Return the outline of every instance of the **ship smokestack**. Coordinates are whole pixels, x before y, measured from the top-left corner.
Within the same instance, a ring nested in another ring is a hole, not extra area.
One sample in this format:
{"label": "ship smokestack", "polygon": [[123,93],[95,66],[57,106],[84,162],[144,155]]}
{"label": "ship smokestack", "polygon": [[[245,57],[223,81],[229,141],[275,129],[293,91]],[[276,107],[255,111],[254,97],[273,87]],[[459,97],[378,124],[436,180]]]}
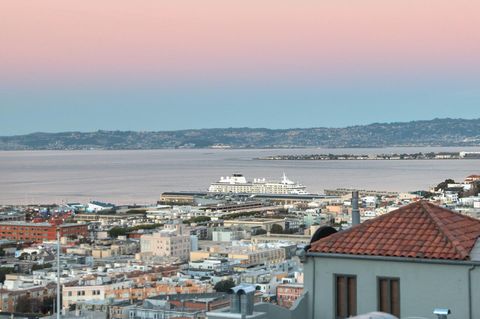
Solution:
{"label": "ship smokestack", "polygon": [[360,224],[359,202],[359,192],[357,191],[353,191],[352,194],[352,201],[351,199],[352,205],[352,226],[354,226]]}

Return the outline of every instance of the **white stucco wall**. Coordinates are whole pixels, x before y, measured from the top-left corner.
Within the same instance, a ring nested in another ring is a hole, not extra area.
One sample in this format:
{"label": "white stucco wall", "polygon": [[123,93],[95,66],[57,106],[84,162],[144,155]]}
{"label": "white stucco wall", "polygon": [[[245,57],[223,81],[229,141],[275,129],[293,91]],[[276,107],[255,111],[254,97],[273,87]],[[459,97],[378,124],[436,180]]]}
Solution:
{"label": "white stucco wall", "polygon": [[[357,276],[357,313],[361,314],[377,310],[377,277],[395,277],[400,278],[400,294],[401,318],[414,317],[436,318],[432,313],[434,308],[450,308],[452,312],[448,319],[469,319],[468,271],[471,265],[459,265],[397,261],[368,260],[324,257],[308,257],[304,266],[305,276],[305,290],[307,294],[309,314],[307,318],[314,319],[330,319],[334,318],[335,303],[334,274],[349,274]],[[480,265],[471,271],[472,295],[472,318],[480,318]]]}

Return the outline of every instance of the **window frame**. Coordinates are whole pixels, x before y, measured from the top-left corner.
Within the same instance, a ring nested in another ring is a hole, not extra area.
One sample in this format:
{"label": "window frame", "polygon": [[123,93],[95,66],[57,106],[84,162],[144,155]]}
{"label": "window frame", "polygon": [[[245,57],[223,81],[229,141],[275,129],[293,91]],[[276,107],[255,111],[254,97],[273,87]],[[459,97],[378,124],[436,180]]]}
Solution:
{"label": "window frame", "polygon": [[[347,318],[351,316],[356,316],[358,313],[358,295],[357,274],[333,274],[333,286],[334,316],[335,319],[342,319]],[[347,317],[343,317],[338,314],[338,285],[337,287],[338,278],[343,278],[346,280],[345,295],[344,297],[346,301],[346,307]],[[350,297],[348,286],[348,279],[355,279],[355,289],[354,293],[355,299],[355,309],[349,309],[350,303]]]}
{"label": "window frame", "polygon": [[[400,278],[398,277],[381,276],[377,276],[377,310],[380,311],[394,315],[400,318],[401,314],[401,287]],[[397,281],[398,283],[398,307],[399,313],[397,314],[393,314],[392,311],[392,298],[391,294],[392,288],[392,281]],[[381,310],[381,284],[385,279],[387,282],[387,290],[388,310]]]}

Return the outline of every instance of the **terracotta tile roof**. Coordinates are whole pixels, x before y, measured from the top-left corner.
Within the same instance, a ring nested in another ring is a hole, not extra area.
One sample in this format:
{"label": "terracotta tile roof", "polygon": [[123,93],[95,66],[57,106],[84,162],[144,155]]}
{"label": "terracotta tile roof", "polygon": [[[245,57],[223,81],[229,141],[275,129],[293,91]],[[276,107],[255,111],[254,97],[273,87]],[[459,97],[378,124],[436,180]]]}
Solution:
{"label": "terracotta tile roof", "polygon": [[336,233],[312,243],[309,252],[315,252],[345,254],[385,256],[457,260],[469,260],[469,255],[476,241],[480,236],[480,220],[474,219],[424,201],[419,201],[358,225],[347,230]]}

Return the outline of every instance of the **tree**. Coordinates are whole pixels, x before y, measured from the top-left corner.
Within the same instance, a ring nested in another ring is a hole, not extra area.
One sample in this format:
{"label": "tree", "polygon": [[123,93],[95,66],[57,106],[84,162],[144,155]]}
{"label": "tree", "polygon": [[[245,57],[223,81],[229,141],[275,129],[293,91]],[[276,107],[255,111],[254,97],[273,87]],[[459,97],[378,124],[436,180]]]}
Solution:
{"label": "tree", "polygon": [[34,264],[32,267],[32,271],[37,270],[39,270],[47,268],[51,268],[52,266],[52,264],[48,263],[44,263],[46,264]]}
{"label": "tree", "polygon": [[124,236],[129,231],[125,228],[121,227],[113,227],[113,228],[109,230],[109,236],[112,238],[117,238],[119,236]]}
{"label": "tree", "polygon": [[446,180],[438,184],[435,188],[436,191],[441,190],[445,190],[447,188],[448,184],[455,184],[455,181],[452,179],[446,179]]}
{"label": "tree", "polygon": [[5,281],[6,275],[12,273],[13,271],[13,269],[8,267],[0,267],[0,282],[3,283]]}
{"label": "tree", "polygon": [[31,299],[26,296],[22,296],[18,298],[15,304],[15,312],[22,313],[33,313],[33,304]]}
{"label": "tree", "polygon": [[15,306],[15,312],[22,313],[40,313],[45,314],[53,311],[53,302],[55,297],[37,298],[31,298],[27,296],[22,296],[17,299]]}
{"label": "tree", "polygon": [[270,233],[276,234],[280,234],[283,233],[283,228],[282,226],[277,224],[274,224],[271,226]]}
{"label": "tree", "polygon": [[53,303],[56,297],[54,296],[52,297],[48,297],[44,298],[42,303],[40,307],[40,312],[44,314],[51,313],[53,312]]}
{"label": "tree", "polygon": [[267,233],[267,231],[262,228],[260,229],[259,229],[255,231],[255,235],[262,235]]}
{"label": "tree", "polygon": [[215,284],[214,289],[218,292],[227,292],[236,285],[232,278],[231,280],[231,278],[224,280],[220,281]]}

